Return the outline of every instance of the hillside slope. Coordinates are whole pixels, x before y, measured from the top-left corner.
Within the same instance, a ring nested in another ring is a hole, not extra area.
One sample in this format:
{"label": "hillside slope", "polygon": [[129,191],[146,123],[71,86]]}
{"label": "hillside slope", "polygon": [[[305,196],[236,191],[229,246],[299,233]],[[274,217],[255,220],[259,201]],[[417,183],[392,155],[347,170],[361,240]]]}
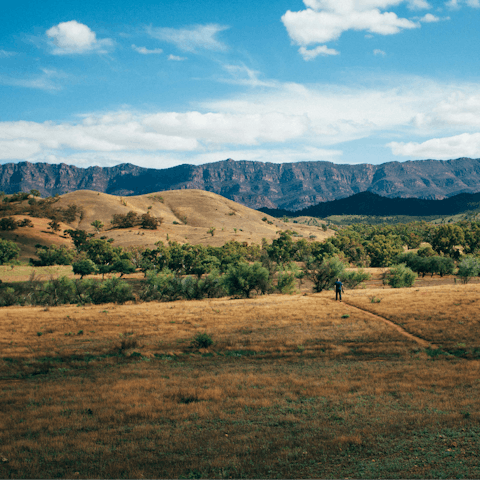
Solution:
{"label": "hillside slope", "polygon": [[[220,246],[231,240],[235,241],[261,244],[263,237],[270,241],[278,237],[278,231],[294,229],[298,238],[302,238],[321,240],[335,233],[331,230],[324,231],[317,226],[293,225],[279,220],[239,204],[213,193],[197,190],[182,190],[162,192],[139,196],[123,197],[85,190],[81,190],[63,195],[55,202],[54,207],[65,208],[73,204],[81,209],[83,216],[70,224],[62,223],[60,232],[53,234],[48,228],[49,219],[29,217],[34,223],[34,228],[20,228],[12,232],[2,232],[2,237],[14,240],[22,247],[21,259],[32,257],[35,250],[33,246],[38,243],[43,245],[58,244],[70,244],[69,237],[63,238],[63,231],[68,228],[79,228],[91,233],[96,231],[90,224],[95,220],[100,220],[105,226],[96,237],[105,236],[114,239],[114,246],[154,248],[155,242],[168,240],[186,243]],[[137,226],[125,229],[113,228],[111,222],[114,214],[126,214],[132,210],[140,216],[148,212],[162,221],[157,230],[145,230]],[[27,215],[19,215],[18,219],[27,218]],[[213,235],[208,230],[215,228]]]}
{"label": "hillside slope", "polygon": [[37,189],[45,196],[83,189],[118,195],[140,195],[159,191],[183,189],[198,189],[213,192],[252,208],[281,208],[291,210],[300,210],[319,203],[344,198],[363,191],[370,191],[385,197],[420,198],[441,199],[461,193],[480,193],[480,159],[461,158],[447,161],[432,160],[397,162],[390,162],[378,165],[363,164],[357,165],[340,165],[325,161],[277,164],[248,161],[227,160],[198,166],[184,165],[166,169],[149,169],[127,164],[104,168],[98,167],[80,168],[63,164],[55,165],[41,163],[33,164],[26,162],[0,165],[0,188],[7,193]]}

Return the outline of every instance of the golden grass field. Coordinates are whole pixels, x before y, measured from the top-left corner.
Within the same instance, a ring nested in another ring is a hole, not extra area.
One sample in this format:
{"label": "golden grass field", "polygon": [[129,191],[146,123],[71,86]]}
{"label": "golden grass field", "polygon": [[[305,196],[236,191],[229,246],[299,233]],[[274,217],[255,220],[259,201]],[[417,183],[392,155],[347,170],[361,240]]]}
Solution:
{"label": "golden grass field", "polygon": [[[480,414],[480,340],[478,336],[480,285],[446,285],[398,290],[371,288],[347,291],[343,303],[333,301],[332,293],[262,296],[249,300],[227,299],[119,305],[45,307],[8,307],[0,309],[0,395],[2,422],[0,429],[0,478],[387,478],[479,478]],[[367,312],[378,314],[439,348],[426,347]],[[191,341],[197,333],[207,333],[215,343],[208,348],[193,347]]]}
{"label": "golden grass field", "polygon": [[[175,241],[182,243],[221,246],[231,240],[253,244],[261,244],[263,237],[270,241],[278,237],[277,231],[294,230],[301,238],[323,240],[333,235],[333,230],[324,231],[319,225],[326,222],[317,221],[318,225],[304,225],[288,223],[244,206],[213,193],[199,190],[182,190],[159,192],[139,196],[123,197],[85,190],[79,190],[59,197],[58,201],[53,204],[54,208],[66,208],[70,205],[75,205],[83,210],[83,216],[71,224],[61,223],[59,232],[54,234],[48,226],[50,219],[30,217],[26,215],[13,215],[17,221],[28,217],[32,222],[34,227],[22,227],[10,232],[1,232],[1,237],[18,243],[21,249],[19,260],[26,261],[35,256],[35,245],[40,244],[48,246],[53,244],[73,246],[70,237],[64,237],[63,233],[65,229],[79,228],[95,234],[95,230],[90,224],[95,220],[100,220],[105,226],[96,237],[107,236],[113,238],[115,246],[153,248],[157,241]],[[125,214],[132,210],[140,216],[148,212],[153,216],[163,220],[157,230],[144,230],[137,226],[129,229],[112,229],[111,221],[114,214]],[[215,228],[214,235],[208,233],[211,227]],[[269,222],[261,220],[265,217]]]}

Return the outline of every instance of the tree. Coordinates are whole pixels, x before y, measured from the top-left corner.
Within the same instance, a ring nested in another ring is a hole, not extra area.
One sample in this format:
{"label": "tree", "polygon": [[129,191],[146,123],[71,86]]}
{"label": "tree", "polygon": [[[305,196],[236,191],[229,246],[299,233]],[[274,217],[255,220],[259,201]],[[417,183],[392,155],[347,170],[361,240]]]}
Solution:
{"label": "tree", "polygon": [[480,259],[472,255],[468,255],[463,258],[460,262],[458,266],[458,271],[457,275],[461,278],[462,283],[466,284],[474,277],[480,275]]}
{"label": "tree", "polygon": [[110,269],[110,272],[115,272],[120,273],[120,277],[123,277],[123,275],[128,274],[135,273],[135,266],[127,259],[117,259],[113,264]]}
{"label": "tree", "polygon": [[4,264],[9,261],[17,258],[20,252],[20,249],[17,244],[12,241],[0,239],[0,264]]}
{"label": "tree", "polygon": [[207,233],[211,234],[212,238],[214,236],[216,228],[214,227],[210,227],[210,228]]}
{"label": "tree", "polygon": [[40,190],[33,189],[31,190],[30,190],[29,194],[33,196],[34,197],[40,197],[41,195],[39,191]]}
{"label": "tree", "polygon": [[34,263],[39,266],[62,265],[70,265],[72,262],[75,255],[75,251],[64,246],[51,245],[50,247],[41,247],[37,249],[36,254],[40,260]]}
{"label": "tree", "polygon": [[459,246],[465,245],[465,236],[463,230],[457,225],[442,225],[434,232],[430,242],[434,250],[438,253],[450,256],[454,258],[458,259],[460,255]]}
{"label": "tree", "polygon": [[269,289],[270,285],[269,272],[258,262],[253,263],[255,264],[240,263],[236,265],[232,265],[222,279],[222,283],[229,295],[240,295],[249,298],[253,290],[263,294]]}
{"label": "tree", "polygon": [[313,288],[315,292],[320,292],[333,286],[336,279],[342,277],[345,270],[345,266],[341,260],[336,257],[333,257],[323,261],[311,257],[306,260],[305,267],[305,276],[311,280],[314,284]]}
{"label": "tree", "polygon": [[72,268],[73,266],[73,273],[76,275],[81,275],[81,280],[85,275],[89,275],[92,274],[96,272],[96,267],[94,263],[89,259],[83,259],[73,263]]}
{"label": "tree", "polygon": [[104,226],[104,224],[99,220],[94,220],[91,224],[95,229],[98,234],[100,231]]}
{"label": "tree", "polygon": [[87,245],[88,236],[87,232],[84,230],[77,230],[69,229],[64,231],[64,235],[69,235],[72,239],[76,249],[80,251],[84,250],[86,243]]}
{"label": "tree", "polygon": [[146,212],[148,213],[142,215],[141,218],[141,228],[144,229],[156,230],[160,222],[159,221],[156,217],[151,216],[149,212]]}
{"label": "tree", "polygon": [[403,250],[399,237],[391,235],[375,235],[367,245],[367,251],[371,259],[371,267],[386,267],[392,265],[395,259]]}

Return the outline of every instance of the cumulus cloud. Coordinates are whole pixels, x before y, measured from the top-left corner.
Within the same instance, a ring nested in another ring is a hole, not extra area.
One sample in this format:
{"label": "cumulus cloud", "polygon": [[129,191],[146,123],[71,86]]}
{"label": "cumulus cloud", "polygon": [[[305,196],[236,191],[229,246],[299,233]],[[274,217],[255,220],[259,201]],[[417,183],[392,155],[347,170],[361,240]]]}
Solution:
{"label": "cumulus cloud", "polygon": [[136,51],[141,54],[145,55],[154,54],[162,54],[163,52],[163,50],[159,48],[153,49],[148,49],[145,47],[139,47],[133,44],[132,45],[132,49]]}
{"label": "cumulus cloud", "polygon": [[[467,148],[480,130],[480,87],[475,84],[442,84],[422,78],[403,77],[382,80],[382,86],[350,88],[325,84],[306,86],[294,83],[271,82],[268,88],[255,89],[220,100],[199,103],[188,111],[160,111],[154,112],[122,111],[84,114],[78,121],[57,123],[17,122],[0,122],[0,149],[3,160],[30,160],[50,158],[72,158],[71,162],[91,161],[95,158],[104,165],[113,160],[138,162],[144,157],[146,162],[156,158],[175,160],[176,164],[200,158],[216,160],[225,157],[274,161],[292,161],[322,159],[339,159],[342,151],[337,147],[351,141],[376,137],[397,141],[388,145],[396,155],[410,155],[420,157],[421,152],[440,152],[436,158],[457,157],[471,153]],[[410,143],[419,138],[453,138],[451,142],[436,142],[442,146],[432,151],[432,144]],[[248,80],[249,70],[253,81],[257,80],[257,72],[235,65],[231,67],[232,74]],[[440,149],[449,145],[441,155]]]}
{"label": "cumulus cloud", "polygon": [[387,146],[391,148],[394,155],[403,156],[419,159],[447,159],[465,157],[480,158],[480,133],[465,133],[459,135],[441,138],[434,138],[421,143],[411,142],[406,143],[402,142],[390,142]]}
{"label": "cumulus cloud", "polygon": [[229,28],[228,26],[213,24],[197,25],[178,29],[172,28],[160,28],[148,27],[147,32],[150,36],[159,40],[173,44],[181,50],[195,53],[200,50],[223,51],[227,51],[227,46],[217,38],[219,33]]}
{"label": "cumulus cloud", "polygon": [[[420,23],[410,19],[398,17],[393,11],[381,11],[399,5],[405,2],[410,9],[421,9],[430,8],[430,4],[424,0],[348,0],[344,1],[334,0],[303,0],[307,9],[294,12],[288,10],[281,18],[293,43],[300,47],[300,52],[307,61],[313,57],[304,54],[306,47],[317,44],[323,44],[317,48],[327,49],[326,43],[337,40],[345,32],[351,30],[368,32],[367,35],[373,34],[388,35],[396,34],[406,29],[420,28]],[[334,50],[329,49],[332,55]]]}
{"label": "cumulus cloud", "polygon": [[113,44],[112,40],[107,38],[98,40],[95,34],[88,26],[74,20],[66,22],[63,22],[50,28],[46,33],[53,46],[52,53],[56,55],[81,54],[96,52],[97,53],[106,53]]}

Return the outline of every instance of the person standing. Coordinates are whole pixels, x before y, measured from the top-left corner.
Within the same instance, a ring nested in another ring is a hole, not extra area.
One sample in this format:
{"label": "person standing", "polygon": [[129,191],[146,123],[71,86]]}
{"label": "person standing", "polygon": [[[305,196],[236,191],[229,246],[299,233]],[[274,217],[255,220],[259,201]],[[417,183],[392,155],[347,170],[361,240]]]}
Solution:
{"label": "person standing", "polygon": [[344,291],[343,284],[340,280],[340,278],[337,278],[337,280],[335,283],[336,301],[338,300],[342,301],[342,292]]}

